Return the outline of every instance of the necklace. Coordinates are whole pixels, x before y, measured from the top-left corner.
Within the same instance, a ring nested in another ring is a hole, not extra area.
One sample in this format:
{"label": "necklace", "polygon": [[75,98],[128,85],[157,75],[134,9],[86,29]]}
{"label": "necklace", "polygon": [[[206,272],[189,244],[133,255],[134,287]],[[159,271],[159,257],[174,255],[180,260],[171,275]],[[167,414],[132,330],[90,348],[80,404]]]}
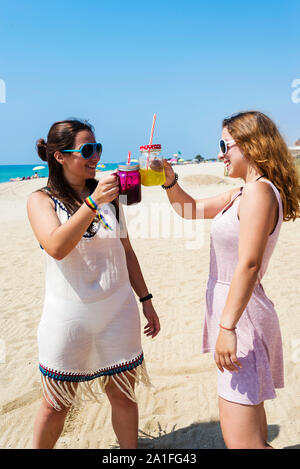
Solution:
{"label": "necklace", "polygon": [[259,177],[254,181],[257,181],[263,177],[265,177],[265,175],[263,175]]}

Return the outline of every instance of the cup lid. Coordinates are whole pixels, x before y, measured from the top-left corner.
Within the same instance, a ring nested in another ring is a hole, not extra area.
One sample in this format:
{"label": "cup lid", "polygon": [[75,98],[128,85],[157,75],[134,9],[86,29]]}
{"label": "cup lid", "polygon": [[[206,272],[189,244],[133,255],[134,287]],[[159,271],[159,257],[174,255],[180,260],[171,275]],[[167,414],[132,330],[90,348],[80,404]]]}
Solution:
{"label": "cup lid", "polygon": [[146,145],[140,146],[140,151],[150,151],[157,150],[161,151],[161,144],[154,144],[150,145]]}
{"label": "cup lid", "polygon": [[123,164],[119,164],[118,166],[118,170],[125,171],[135,171],[139,170],[140,167],[139,164],[133,163],[135,164],[130,163],[130,164],[125,163]]}

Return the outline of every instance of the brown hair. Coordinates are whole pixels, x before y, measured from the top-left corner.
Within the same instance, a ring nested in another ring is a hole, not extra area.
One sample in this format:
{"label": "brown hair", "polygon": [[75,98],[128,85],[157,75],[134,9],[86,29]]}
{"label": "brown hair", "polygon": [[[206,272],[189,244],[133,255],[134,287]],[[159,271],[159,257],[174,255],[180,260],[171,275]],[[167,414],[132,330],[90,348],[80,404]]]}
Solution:
{"label": "brown hair", "polygon": [[[74,148],[76,136],[80,131],[87,130],[94,134],[94,128],[86,121],[82,121],[75,119],[67,120],[56,122],[52,125],[48,133],[47,142],[43,139],[39,139],[36,144],[37,152],[40,158],[48,163],[49,173],[47,188],[51,194],[62,202],[70,214],[74,214],[82,204],[81,200],[64,176],[63,167],[55,158],[53,154],[57,151],[61,151]],[[93,193],[98,181],[94,179],[87,179],[86,183]],[[92,224],[87,231],[91,233]]]}
{"label": "brown hair", "polygon": [[277,188],[280,193],[283,205],[283,217],[284,221],[295,220],[300,214],[300,187],[295,162],[284,140],[274,122],[263,113],[256,111],[246,111],[234,115],[228,118],[224,119],[222,125],[227,128],[230,134],[242,150],[245,157],[257,167]]}

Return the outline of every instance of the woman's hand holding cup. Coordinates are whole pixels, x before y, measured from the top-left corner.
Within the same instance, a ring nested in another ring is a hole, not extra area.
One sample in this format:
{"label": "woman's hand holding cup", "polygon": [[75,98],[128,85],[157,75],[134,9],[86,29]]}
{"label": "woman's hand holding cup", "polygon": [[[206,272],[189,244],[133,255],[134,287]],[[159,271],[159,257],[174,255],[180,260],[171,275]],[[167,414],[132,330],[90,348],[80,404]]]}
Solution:
{"label": "woman's hand holding cup", "polygon": [[102,178],[98,183],[92,195],[93,200],[95,201],[97,205],[101,205],[112,202],[116,198],[118,197],[119,193],[119,183],[118,176],[114,173],[109,175]]}

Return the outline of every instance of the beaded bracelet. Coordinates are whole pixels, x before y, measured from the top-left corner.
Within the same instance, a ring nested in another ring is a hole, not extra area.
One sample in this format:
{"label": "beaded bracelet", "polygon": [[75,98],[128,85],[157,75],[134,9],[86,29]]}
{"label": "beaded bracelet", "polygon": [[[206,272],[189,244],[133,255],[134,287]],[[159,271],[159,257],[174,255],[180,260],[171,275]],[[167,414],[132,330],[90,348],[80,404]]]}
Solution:
{"label": "beaded bracelet", "polygon": [[161,187],[166,190],[171,188],[177,183],[178,177],[178,175],[175,171],[175,177],[173,183],[168,186],[162,185]]}

